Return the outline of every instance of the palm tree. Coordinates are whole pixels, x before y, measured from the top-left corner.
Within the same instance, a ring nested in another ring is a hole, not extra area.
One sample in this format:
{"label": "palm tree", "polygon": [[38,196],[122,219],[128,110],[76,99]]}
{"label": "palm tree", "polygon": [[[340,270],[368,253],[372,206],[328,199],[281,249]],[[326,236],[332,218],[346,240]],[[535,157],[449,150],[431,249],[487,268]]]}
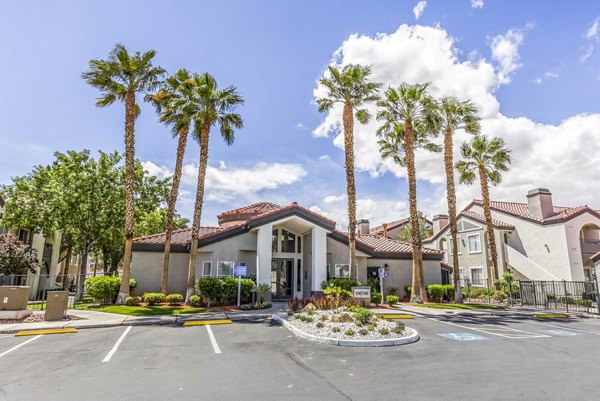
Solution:
{"label": "palm tree", "polygon": [[123,45],[117,44],[109,54],[107,59],[93,59],[89,61],[89,70],[83,73],[82,77],[87,83],[101,91],[102,95],[95,104],[99,107],[106,107],[118,100],[125,103],[125,248],[121,286],[117,300],[118,304],[123,304],[129,295],[129,286],[132,249],[132,243],[134,232],[134,182],[135,154],[134,143],[135,121],[141,111],[136,101],[136,93],[144,94],[154,90],[158,87],[165,70],[152,64],[156,51],[152,50],[141,53],[129,54]]}
{"label": "palm tree", "polygon": [[462,160],[457,163],[456,167],[459,173],[459,178],[460,182],[470,185],[474,182],[478,173],[480,180],[484,214],[488,236],[488,244],[492,261],[492,279],[498,279],[498,275],[497,252],[490,208],[489,183],[495,186],[501,182],[502,178],[501,173],[509,170],[509,165],[511,162],[511,151],[506,148],[503,139],[499,138],[494,138],[490,140],[484,135],[476,135],[470,143],[463,143],[461,148]]}
{"label": "palm tree", "polygon": [[195,206],[192,224],[192,235],[186,296],[186,303],[194,293],[194,283],[199,231],[204,192],[204,185],[208,160],[208,148],[210,131],[213,125],[219,125],[222,138],[228,145],[232,145],[234,141],[234,130],[243,128],[243,121],[240,115],[232,112],[235,107],[244,103],[244,99],[238,94],[236,86],[230,86],[222,90],[218,88],[215,78],[206,73],[194,76],[194,82],[192,90],[196,110],[194,114],[194,137],[200,144],[200,158]]}
{"label": "palm tree", "polygon": [[378,106],[382,108],[376,118],[384,122],[378,131],[380,150],[383,157],[392,157],[395,162],[406,167],[407,171],[409,191],[409,203],[413,265],[411,301],[416,302],[427,302],[422,262],[422,243],[419,228],[417,201],[417,189],[414,148],[421,147],[431,151],[441,151],[440,147],[429,141],[430,136],[438,133],[438,123],[435,112],[435,100],[428,95],[426,91],[428,84],[412,84],[402,83],[397,89],[389,88],[385,93],[384,99],[378,102]]}
{"label": "palm tree", "polygon": [[347,184],[348,212],[348,217],[350,276],[355,279],[357,275],[356,246],[356,193],[354,171],[354,116],[361,124],[366,124],[370,118],[368,110],[362,107],[367,104],[378,100],[378,90],[381,84],[368,81],[371,74],[371,66],[349,64],[339,69],[333,66],[328,66],[329,76],[320,79],[320,84],[326,88],[327,95],[316,100],[319,107],[319,112],[325,112],[330,110],[338,103],[343,104],[343,114],[342,118],[344,133],[345,164]]}
{"label": "palm tree", "polygon": [[168,287],[168,277],[171,242],[176,205],[182,172],[183,162],[189,131],[194,117],[201,108],[193,91],[195,81],[193,76],[186,69],[179,69],[176,73],[166,79],[163,87],[155,94],[146,95],[146,100],[154,104],[160,116],[159,120],[172,128],[173,136],[178,138],[175,169],[173,175],[172,185],[168,201],[168,206],[166,220],[166,227],[161,284],[161,292],[167,295]]}
{"label": "palm tree", "polygon": [[449,223],[451,238],[452,259],[453,271],[453,280],[455,287],[455,302],[459,303],[463,303],[462,292],[460,286],[457,234],[457,218],[453,152],[453,136],[454,132],[461,129],[470,134],[477,134],[480,129],[477,107],[470,101],[460,101],[453,97],[444,97],[440,100],[438,110],[440,122],[440,129],[444,136],[444,160],[447,184],[447,196]]}

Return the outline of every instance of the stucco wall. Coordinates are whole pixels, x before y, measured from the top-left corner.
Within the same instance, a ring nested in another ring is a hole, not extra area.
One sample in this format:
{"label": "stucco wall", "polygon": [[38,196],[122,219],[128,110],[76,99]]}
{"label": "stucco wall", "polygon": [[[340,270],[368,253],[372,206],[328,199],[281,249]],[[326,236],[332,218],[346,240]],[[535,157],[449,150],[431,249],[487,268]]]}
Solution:
{"label": "stucco wall", "polygon": [[600,227],[600,219],[588,213],[585,213],[570,220],[565,224],[563,225],[567,242],[568,253],[570,268],[571,280],[576,281],[582,281],[585,279],[584,272],[584,262],[582,257],[582,253],[580,239],[580,232],[583,227],[588,224],[593,224]]}
{"label": "stucco wall", "polygon": [[[133,252],[131,268],[131,277],[136,279],[138,285],[134,292],[138,295],[142,295],[146,292],[160,292],[161,288],[162,264],[163,256],[163,252]],[[170,262],[168,288],[168,293],[176,293],[184,295],[186,290],[189,259],[189,253],[172,253],[170,257]]]}

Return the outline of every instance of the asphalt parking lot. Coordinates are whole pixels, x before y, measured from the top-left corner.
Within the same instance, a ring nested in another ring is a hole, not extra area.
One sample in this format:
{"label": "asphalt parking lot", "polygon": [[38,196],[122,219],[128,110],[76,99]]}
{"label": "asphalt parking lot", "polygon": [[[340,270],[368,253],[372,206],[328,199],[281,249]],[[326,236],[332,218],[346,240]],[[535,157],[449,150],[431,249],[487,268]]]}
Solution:
{"label": "asphalt parking lot", "polygon": [[421,340],[415,344],[385,348],[349,348],[311,343],[294,337],[284,328],[265,320],[235,322],[231,324],[193,327],[155,326],[121,327],[81,330],[75,334],[22,337],[0,335],[0,400],[61,400],[75,398],[90,400],[380,400],[482,400],[594,400],[599,398],[600,336],[600,319],[533,320],[528,318],[456,317],[406,319],[407,325],[420,331]]}

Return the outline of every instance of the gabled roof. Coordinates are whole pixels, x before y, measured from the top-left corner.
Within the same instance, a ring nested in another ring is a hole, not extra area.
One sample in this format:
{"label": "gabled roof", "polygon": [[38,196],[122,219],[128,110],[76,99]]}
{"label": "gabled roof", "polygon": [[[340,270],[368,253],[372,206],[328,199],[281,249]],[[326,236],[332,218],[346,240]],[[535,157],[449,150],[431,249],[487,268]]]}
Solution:
{"label": "gabled roof", "polygon": [[[409,218],[405,218],[387,223],[387,227],[388,231],[399,227],[409,222]],[[370,234],[375,235],[382,235],[384,230],[383,229],[383,225],[379,225],[370,229]]]}
{"label": "gabled roof", "polygon": [[[586,205],[583,205],[575,207],[564,207],[554,206],[553,209],[554,215],[544,219],[533,215],[529,211],[528,204],[525,203],[494,201],[490,201],[490,209],[519,218],[541,224],[552,224],[567,221],[583,213],[587,212],[599,218],[600,218],[600,213]],[[474,205],[483,206],[483,202],[480,200],[474,200],[463,210],[467,210]]]}
{"label": "gabled roof", "polygon": [[[457,216],[457,222],[462,217],[471,219],[480,223],[485,224],[485,218],[482,214],[472,211],[464,209]],[[493,227],[499,229],[510,230],[514,229],[514,226],[500,220],[492,218],[492,223]],[[445,232],[449,229],[449,224],[442,228],[439,232],[423,240],[423,242],[428,243],[433,241],[439,238]],[[467,208],[471,206],[469,205]]]}
{"label": "gabled roof", "polygon": [[267,202],[261,202],[224,212],[216,217],[221,217],[225,216],[243,214],[261,214],[273,211],[282,208],[282,206],[273,203]]}
{"label": "gabled roof", "polygon": [[[295,203],[284,207],[272,208],[268,211],[249,218],[247,221],[228,227],[201,227],[199,231],[199,237],[198,246],[201,247],[221,240],[227,238],[247,232],[251,229],[289,216],[298,216],[310,222],[320,226],[330,231],[335,229],[335,221],[329,219],[299,205]],[[166,233],[159,233],[133,239],[134,249],[157,250],[164,248],[164,244],[166,237]],[[186,247],[191,241],[192,228],[181,229],[174,231],[171,242],[173,251],[181,252],[186,251]]]}
{"label": "gabled roof", "polygon": [[[412,246],[411,244],[380,235],[364,234],[356,234],[356,246],[358,250],[372,257],[378,258],[401,259],[412,259]],[[441,260],[444,252],[439,250],[423,247],[422,250],[424,259],[431,260]],[[347,245],[348,243],[348,233],[336,230],[328,236]]]}

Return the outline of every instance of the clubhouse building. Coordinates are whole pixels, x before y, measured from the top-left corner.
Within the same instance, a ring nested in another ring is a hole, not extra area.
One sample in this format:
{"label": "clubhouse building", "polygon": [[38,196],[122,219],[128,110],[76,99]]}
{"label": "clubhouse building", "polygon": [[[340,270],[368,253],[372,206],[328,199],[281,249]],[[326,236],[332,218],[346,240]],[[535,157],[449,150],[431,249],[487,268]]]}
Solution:
{"label": "clubhouse building", "polygon": [[[271,287],[271,299],[282,300],[294,297],[305,297],[321,291],[321,283],[329,278],[349,278],[349,258],[348,234],[337,230],[335,222],[295,203],[285,206],[263,202],[218,214],[219,227],[201,227],[195,276],[200,277],[224,277],[233,275],[234,266],[247,265],[248,277],[259,283],[269,283]],[[403,287],[412,283],[412,257],[411,246],[381,233],[371,233],[367,220],[360,220],[356,241],[358,272],[358,280],[365,284],[370,276],[376,278],[378,267],[385,267],[390,275],[384,279],[384,289],[394,287],[402,291]],[[138,292],[158,292],[160,287],[165,234],[160,233],[134,239],[131,275],[138,281]],[[172,235],[168,293],[184,294],[186,287],[191,239],[191,228],[174,231]],[[445,251],[427,248],[423,248],[423,265],[426,284],[440,283],[448,276],[442,259]]]}

